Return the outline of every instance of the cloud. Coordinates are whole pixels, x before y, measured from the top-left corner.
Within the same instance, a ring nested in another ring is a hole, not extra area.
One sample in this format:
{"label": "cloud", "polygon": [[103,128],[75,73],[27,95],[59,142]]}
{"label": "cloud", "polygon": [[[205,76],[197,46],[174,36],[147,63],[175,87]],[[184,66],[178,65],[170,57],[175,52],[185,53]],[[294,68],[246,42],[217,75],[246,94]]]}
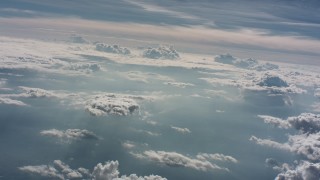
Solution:
{"label": "cloud", "polygon": [[286,163],[281,166],[281,170],[282,172],[277,175],[276,180],[315,180],[319,179],[320,175],[320,163],[314,163],[306,161],[300,161],[298,165],[294,167],[290,166],[287,164]]}
{"label": "cloud", "polygon": [[85,44],[89,44],[90,42],[81,36],[79,35],[73,34],[72,36],[71,34],[70,41],[70,42],[74,43]]}
{"label": "cloud", "polygon": [[124,142],[122,143],[122,147],[124,147],[126,149],[131,149],[135,147],[135,144],[129,141]]}
{"label": "cloud", "polygon": [[65,179],[63,175],[61,174],[59,174],[58,170],[51,166],[45,165],[40,165],[38,166],[27,166],[19,167],[19,171],[20,170],[26,173],[31,174],[39,175],[43,177],[50,178],[54,178],[63,180]]}
{"label": "cloud", "polygon": [[0,104],[12,105],[19,106],[26,106],[28,105],[23,102],[18,100],[14,100],[9,98],[4,97],[0,97]]}
{"label": "cloud", "polygon": [[93,172],[92,171],[92,176],[94,180],[111,180],[115,179],[120,180],[165,180],[167,179],[160,176],[156,175],[145,176],[143,177],[141,176],[137,176],[136,174],[132,174],[128,176],[124,175],[123,174],[120,178],[119,176],[120,172],[119,174],[118,168],[119,164],[118,161],[109,161],[104,164],[102,164],[100,163],[95,166]]}
{"label": "cloud", "polygon": [[48,178],[61,179],[61,180],[70,179],[89,178],[91,175],[87,173],[90,171],[84,168],[79,168],[76,170],[71,169],[68,165],[59,160],[54,160],[53,165],[45,165],[31,166],[27,166],[19,167],[19,170],[32,175],[37,175]]}
{"label": "cloud", "polygon": [[191,131],[187,128],[183,128],[172,126],[171,127],[172,129],[180,133],[185,134],[191,133]]}
{"label": "cloud", "polygon": [[313,134],[307,134],[289,135],[288,141],[289,142],[281,143],[267,139],[261,139],[254,136],[253,136],[249,139],[259,145],[271,147],[277,149],[288,151],[305,157],[310,160],[315,161],[319,159],[320,157],[320,144],[319,140],[320,136],[320,133],[317,133]]}
{"label": "cloud", "polygon": [[88,73],[96,72],[101,70],[102,68],[99,64],[93,63],[82,63],[84,64],[78,63],[72,63],[74,64],[69,64],[71,65],[67,68],[70,70],[83,72]]}
{"label": "cloud", "polygon": [[[59,27],[63,29],[77,29],[77,32],[95,32],[95,35],[103,37],[110,35],[122,38],[124,34],[127,37],[141,41],[157,41],[163,43],[174,43],[179,42],[190,48],[198,49],[203,48],[210,49],[208,46],[217,44],[217,42],[233,46],[240,46],[244,49],[248,49],[252,46],[262,48],[265,50],[272,49],[278,51],[288,51],[295,52],[295,54],[285,53],[286,57],[291,57],[297,60],[297,52],[306,52],[311,53],[320,52],[320,44],[318,40],[300,36],[286,35],[275,35],[265,30],[249,29],[237,29],[232,31],[203,26],[167,26],[159,25],[141,24],[137,23],[96,21],[86,19],[74,18],[24,18],[1,18],[0,23],[10,26],[33,27],[39,27],[39,26],[50,29]],[[282,56],[274,56],[268,51],[264,51],[269,60],[274,59],[274,57],[280,57]],[[248,51],[245,53],[253,53]],[[303,57],[307,60],[306,56]],[[314,58],[316,57],[308,56]]]}
{"label": "cloud", "polygon": [[88,139],[94,139],[96,140],[100,138],[92,132],[89,131],[84,129],[68,129],[64,131],[55,129],[51,129],[49,130],[44,130],[40,132],[40,134],[46,136],[55,137],[61,139],[73,140]]}
{"label": "cloud", "polygon": [[279,69],[279,66],[275,64],[267,63],[261,63],[257,60],[250,58],[246,59],[242,59],[235,57],[230,54],[227,53],[227,54],[218,55],[214,57],[215,62],[232,65],[237,67],[240,68],[249,69],[259,71],[263,71],[274,70]]}
{"label": "cloud", "polygon": [[99,51],[111,53],[118,54],[127,55],[131,54],[131,51],[127,48],[120,47],[119,45],[110,45],[102,43],[96,43],[95,47],[97,51]]}
{"label": "cloud", "polygon": [[249,71],[251,72],[246,72],[241,75],[243,76],[237,76],[237,77],[233,79],[209,78],[199,78],[206,81],[211,84],[215,85],[226,86],[234,86],[247,91],[249,92],[252,91],[258,91],[256,92],[263,91],[267,93],[267,94],[278,95],[298,94],[302,94],[307,93],[307,91],[298,87],[294,84],[286,82],[286,80],[282,75],[277,72],[271,71],[262,72],[254,71]]}
{"label": "cloud", "polygon": [[287,81],[286,83],[278,74],[270,73],[265,73],[261,79],[258,83],[257,85],[261,86],[274,87],[288,87]]}
{"label": "cloud", "polygon": [[161,46],[157,48],[147,48],[143,53],[143,57],[153,59],[171,59],[169,60],[179,59],[180,57],[179,53],[173,48],[173,46],[168,47],[166,46]]}
{"label": "cloud", "polygon": [[156,136],[161,136],[161,133],[154,132],[146,130],[140,130],[142,129],[136,130],[138,129],[133,129],[133,131],[140,133],[141,133],[151,136],[158,137]]}
{"label": "cloud", "polygon": [[87,100],[86,109],[91,115],[96,116],[109,115],[113,115],[126,116],[132,114],[136,111],[139,110],[139,106],[135,100],[133,98],[127,97],[122,96],[114,94],[106,94],[104,95],[98,95],[96,96],[92,99],[88,101]]}
{"label": "cloud", "polygon": [[164,82],[164,84],[173,86],[181,88],[183,88],[195,86],[195,85],[190,83],[176,82]]}
{"label": "cloud", "polygon": [[320,158],[320,115],[309,113],[302,113],[301,115],[293,117],[288,117],[287,120],[282,120],[282,119],[269,116],[258,116],[263,118],[266,123],[274,125],[281,128],[294,128],[300,131],[295,135],[288,135],[288,141],[284,143],[280,143],[272,140],[266,139],[261,139],[254,136],[251,137],[250,140],[260,145],[288,151],[301,155],[305,157],[310,160],[315,161]]}
{"label": "cloud", "polygon": [[274,148],[283,150],[287,150],[289,151],[291,150],[291,146],[285,143],[286,144],[284,144],[277,142],[267,139],[261,139],[254,136],[251,136],[250,141],[252,141],[259,145],[264,146],[266,146]]}
{"label": "cloud", "polygon": [[33,175],[38,175],[47,178],[66,180],[69,179],[81,179],[104,180],[116,180],[114,179],[121,180],[165,180],[167,179],[157,175],[143,176],[138,176],[135,174],[131,174],[128,176],[124,175],[120,176],[120,173],[118,169],[119,165],[119,161],[108,161],[103,164],[99,163],[94,167],[92,173],[87,169],[81,167],[77,169],[73,169],[68,165],[60,160],[55,160],[52,165],[25,166],[19,168],[20,171]]}
{"label": "cloud", "polygon": [[222,154],[214,153],[216,154],[200,153],[196,156],[199,159],[205,160],[209,160],[218,161],[225,162],[238,163],[238,160],[237,160],[231,156],[229,156]]}
{"label": "cloud", "polygon": [[129,71],[124,73],[120,72],[120,76],[121,75],[130,80],[142,82],[147,83],[151,82],[155,80],[166,81],[175,82],[175,80],[168,76],[163,75],[155,73],[148,72],[136,71]]}
{"label": "cloud", "polygon": [[298,116],[289,117],[285,120],[278,118],[270,116],[259,115],[260,118],[264,119],[264,122],[268,124],[272,124],[280,128],[286,128],[284,129],[293,128],[300,130],[304,133],[315,133],[320,131],[320,116],[319,114],[307,113],[303,113]]}
{"label": "cloud", "polygon": [[[221,167],[217,165],[212,162],[213,160],[226,161],[232,160],[234,162],[235,159],[231,157],[230,158],[226,158],[227,156],[221,155],[223,154],[218,155],[200,154],[195,158],[194,158],[180,154],[176,152],[157,151],[149,150],[140,154],[138,153],[131,153],[135,157],[141,159],[145,159],[156,162],[157,163],[161,165],[165,165],[173,167],[183,167],[190,168],[195,170],[204,171],[213,171],[217,170],[228,171],[230,170],[227,168]],[[211,158],[214,157],[216,158]]]}
{"label": "cloud", "polygon": [[50,91],[39,88],[33,88],[29,87],[19,86],[19,89],[21,89],[23,93],[18,94],[19,97],[37,98],[44,98],[53,97],[57,97],[57,95],[54,95],[56,94]]}

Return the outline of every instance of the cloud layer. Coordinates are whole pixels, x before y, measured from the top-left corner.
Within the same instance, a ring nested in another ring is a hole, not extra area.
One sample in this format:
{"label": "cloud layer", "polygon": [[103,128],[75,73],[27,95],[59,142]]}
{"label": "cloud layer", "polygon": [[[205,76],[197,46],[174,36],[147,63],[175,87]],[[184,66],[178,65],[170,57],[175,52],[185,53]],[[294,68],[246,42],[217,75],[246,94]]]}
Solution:
{"label": "cloud layer", "polygon": [[70,166],[59,160],[54,160],[53,165],[49,165],[27,166],[19,167],[19,170],[28,174],[41,176],[47,178],[59,179],[63,180],[70,179],[81,179],[104,180],[159,180],[165,180],[167,179],[157,175],[143,176],[138,176],[135,174],[130,174],[129,176],[123,175],[121,177],[118,169],[119,165],[119,161],[110,161],[103,163],[105,164],[100,163],[96,165],[91,173],[88,169],[82,168],[75,169],[71,169]]}
{"label": "cloud layer", "polygon": [[194,158],[175,152],[158,151],[148,150],[149,151],[145,151],[142,153],[130,153],[133,154],[136,158],[143,159],[153,161],[161,165],[165,165],[173,167],[183,167],[190,168],[195,170],[204,171],[214,171],[216,170],[229,171],[229,169],[224,167],[221,167],[213,163],[213,161],[219,161],[237,163],[236,159],[230,156],[226,156],[222,154],[210,154],[200,153]]}

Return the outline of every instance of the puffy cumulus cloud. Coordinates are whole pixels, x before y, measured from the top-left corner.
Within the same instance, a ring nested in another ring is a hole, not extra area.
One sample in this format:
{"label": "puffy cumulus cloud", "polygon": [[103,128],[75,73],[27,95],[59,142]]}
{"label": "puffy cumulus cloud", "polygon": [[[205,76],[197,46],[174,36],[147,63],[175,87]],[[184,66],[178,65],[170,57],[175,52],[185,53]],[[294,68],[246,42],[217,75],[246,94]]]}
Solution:
{"label": "puffy cumulus cloud", "polygon": [[320,140],[319,142],[320,137],[320,133],[317,133],[313,134],[305,134],[289,135],[288,142],[282,143],[267,139],[261,139],[254,136],[253,136],[249,139],[259,145],[266,146],[278,149],[283,150],[289,151],[296,154],[301,155],[305,157],[310,160],[314,161],[319,160],[320,156]]}
{"label": "puffy cumulus cloud", "polygon": [[64,131],[55,129],[51,129],[49,130],[44,130],[40,132],[41,135],[54,137],[64,139],[71,139],[69,140],[76,139],[99,139],[99,137],[92,132],[89,131],[84,129],[68,129]]}
{"label": "puffy cumulus cloud", "polygon": [[201,171],[211,171],[218,170],[229,171],[229,169],[224,167],[220,167],[212,162],[216,160],[222,161],[226,161],[235,162],[236,160],[230,156],[230,158],[221,154],[214,156],[216,155],[206,154],[199,154],[194,158],[175,152],[158,151],[148,150],[149,151],[145,151],[142,153],[130,153],[133,155],[137,158],[142,159],[146,159],[152,161],[153,161],[162,165],[165,165],[173,167],[184,167],[193,169]]}
{"label": "puffy cumulus cloud", "polygon": [[138,176],[135,174],[131,174],[128,176],[124,175],[120,176],[119,167],[119,161],[108,161],[103,164],[99,163],[94,167],[92,173],[87,169],[81,167],[77,169],[73,169],[68,165],[60,160],[55,160],[52,165],[27,166],[19,167],[20,171],[33,175],[38,175],[46,178],[53,179],[59,179],[63,180],[72,179],[81,179],[104,180],[165,180],[167,179],[157,175],[142,176]]}
{"label": "puffy cumulus cloud", "polygon": [[19,106],[27,106],[27,104],[25,104],[25,103],[21,101],[8,98],[4,97],[0,97],[0,104],[12,105]]}
{"label": "puffy cumulus cloud", "polygon": [[103,43],[96,43],[96,45],[95,49],[98,51],[106,52],[111,53],[118,54],[127,55],[131,54],[131,51],[127,48],[122,47],[118,45],[110,45]]}
{"label": "puffy cumulus cloud", "polygon": [[285,120],[271,116],[259,115],[259,117],[263,119],[265,123],[272,124],[278,127],[287,129],[290,128],[294,128],[298,130],[300,130],[304,133],[315,133],[320,131],[320,116],[319,114],[307,113],[303,113],[298,116],[289,117]]}
{"label": "puffy cumulus cloud", "polygon": [[172,129],[180,133],[185,134],[191,133],[191,131],[187,128],[183,128],[179,127],[171,126]]}
{"label": "puffy cumulus cloud", "polygon": [[250,58],[246,59],[242,59],[235,57],[230,54],[221,54],[223,55],[218,55],[214,57],[215,62],[232,65],[237,67],[239,68],[250,69],[258,71],[265,71],[279,69],[279,66],[275,64],[267,63],[261,63],[257,60]]}
{"label": "puffy cumulus cloud", "polygon": [[250,140],[258,144],[263,146],[267,146],[278,149],[289,151],[299,155],[301,155],[312,161],[316,161],[320,159],[320,115],[309,113],[302,113],[301,115],[292,117],[288,117],[286,120],[282,120],[282,119],[269,116],[260,116],[266,123],[274,125],[281,128],[294,128],[300,131],[295,135],[288,135],[288,141],[284,143],[280,143],[272,140],[266,139],[261,139],[254,136],[251,137]]}
{"label": "puffy cumulus cloud", "polygon": [[92,171],[92,176],[94,180],[137,180],[165,180],[167,179],[157,175],[143,176],[137,176],[136,174],[132,174],[128,176],[124,175],[123,174],[120,178],[119,175],[120,173],[118,169],[119,165],[119,162],[117,161],[109,161],[104,164],[102,164],[100,163],[95,166],[93,172]]}
{"label": "puffy cumulus cloud", "polygon": [[237,81],[238,88],[239,87],[240,87],[244,89],[256,91],[267,91],[271,94],[302,94],[307,92],[307,91],[298,87],[294,84],[289,84],[284,77],[280,74],[276,72],[270,71],[266,71],[268,72],[260,73],[253,73],[255,72],[245,74],[242,80]]}
{"label": "puffy cumulus cloud", "polygon": [[153,59],[171,59],[169,60],[179,59],[180,57],[179,53],[173,48],[173,46],[161,46],[157,48],[147,48],[143,53],[143,57]]}
{"label": "puffy cumulus cloud", "polygon": [[57,97],[57,95],[51,91],[46,90],[39,88],[33,88],[29,87],[19,86],[19,88],[22,92],[23,93],[16,95],[20,97],[37,98],[53,97]]}
{"label": "puffy cumulus cloud", "polygon": [[90,42],[81,36],[79,35],[74,34],[72,35],[71,35],[69,39],[70,41],[70,42],[74,43],[85,44],[89,44]]}
{"label": "puffy cumulus cloud", "polygon": [[106,94],[104,95],[98,95],[93,98],[86,103],[86,109],[90,114],[94,116],[111,115],[115,115],[126,116],[132,114],[136,111],[139,110],[139,106],[135,100],[134,101],[133,97],[117,95],[115,94]]}
{"label": "puffy cumulus cloud", "polygon": [[276,169],[280,169],[278,170],[282,172],[280,172],[275,179],[278,180],[318,180],[320,176],[320,163],[314,163],[306,161],[300,161],[298,165],[294,166],[289,166],[289,165],[285,163],[281,166],[280,167],[276,166]]}
{"label": "puffy cumulus cloud", "polygon": [[288,86],[287,82],[284,81],[280,76],[280,75],[272,73],[265,73],[261,78],[257,85],[261,86],[274,87],[288,87]]}

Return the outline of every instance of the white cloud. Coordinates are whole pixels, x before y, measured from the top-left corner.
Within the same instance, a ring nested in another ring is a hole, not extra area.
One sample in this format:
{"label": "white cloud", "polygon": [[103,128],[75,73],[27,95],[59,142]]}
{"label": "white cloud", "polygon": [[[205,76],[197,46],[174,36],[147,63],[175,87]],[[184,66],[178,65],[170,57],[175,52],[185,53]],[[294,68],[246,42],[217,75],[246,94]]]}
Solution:
{"label": "white cloud", "polygon": [[94,116],[111,115],[115,115],[126,116],[134,113],[134,112],[139,110],[139,106],[135,100],[133,98],[127,97],[122,96],[114,94],[107,94],[103,95],[98,95],[96,96],[92,99],[87,102],[86,109],[90,114]]}
{"label": "white cloud", "polygon": [[183,128],[179,127],[171,126],[172,129],[180,133],[185,134],[191,133],[191,131],[187,128]]}
{"label": "white cloud", "polygon": [[140,133],[141,133],[151,136],[158,137],[156,136],[161,136],[161,133],[154,132],[146,130],[140,130],[142,129],[136,130],[138,129],[133,129],[133,131]]}
{"label": "white cloud", "polygon": [[129,141],[124,142],[122,143],[122,147],[124,147],[126,149],[131,149],[135,147],[135,144]]}
{"label": "white cloud", "polygon": [[275,64],[267,63],[262,63],[257,60],[250,58],[246,59],[242,59],[235,57],[230,54],[221,54],[223,55],[218,55],[214,57],[215,61],[220,63],[227,64],[235,66],[239,68],[249,69],[259,71],[263,71],[274,70],[279,69],[279,66]]}
{"label": "white cloud", "polygon": [[54,93],[50,91],[39,88],[33,88],[29,87],[19,86],[19,89],[22,90],[22,93],[16,95],[19,97],[37,98],[43,98],[56,97],[58,96]]}
{"label": "white cloud", "polygon": [[253,136],[249,139],[259,145],[271,147],[277,149],[289,151],[295,153],[299,155],[303,155],[305,157],[310,160],[317,161],[320,157],[320,144],[319,140],[320,136],[320,132],[315,134],[307,134],[289,135],[289,137],[288,142],[282,143],[267,139],[261,139],[254,136]]}
{"label": "white cloud", "polygon": [[131,174],[128,176],[124,175],[120,176],[120,173],[118,169],[119,165],[119,161],[110,161],[103,163],[98,163],[93,169],[92,173],[87,169],[81,167],[77,169],[71,169],[70,166],[59,160],[55,160],[52,165],[27,166],[19,167],[20,171],[33,175],[38,175],[47,178],[51,178],[64,180],[71,179],[81,179],[104,180],[165,180],[167,179],[157,175],[142,176],[138,176],[135,174]]}
{"label": "white cloud", "polygon": [[209,160],[218,161],[225,162],[238,163],[238,159],[237,161],[234,157],[216,153],[214,154],[203,153],[199,153],[197,156],[198,159],[205,160]]}
{"label": "white cloud", "polygon": [[281,171],[281,173],[279,173],[275,179],[278,180],[318,180],[320,176],[320,163],[314,163],[306,161],[300,161],[298,165],[294,167],[290,167],[288,164],[284,164],[280,167]]}
{"label": "white cloud", "polygon": [[164,82],[164,84],[173,86],[183,88],[195,86],[195,85],[190,83],[176,82]]}
{"label": "white cloud", "polygon": [[261,139],[254,136],[251,137],[250,140],[260,145],[288,151],[295,153],[299,155],[302,155],[308,159],[314,161],[320,159],[320,116],[315,114],[309,113],[302,113],[301,115],[292,117],[288,117],[287,120],[284,120],[277,118],[269,116],[260,116],[266,123],[275,125],[281,128],[288,128],[290,127],[299,130],[299,133],[295,135],[288,135],[288,141],[284,143],[280,143],[272,140],[266,139]]}
{"label": "white cloud", "polygon": [[259,145],[264,146],[266,146],[274,148],[283,150],[287,150],[289,151],[291,150],[291,146],[285,143],[286,144],[284,144],[277,142],[274,141],[269,139],[261,139],[254,136],[253,135],[250,139],[250,141],[252,141]]}
{"label": "white cloud", "polygon": [[319,132],[320,130],[320,115],[318,114],[307,113],[303,113],[298,116],[289,117],[285,120],[278,118],[270,116],[259,115],[260,118],[264,119],[264,122],[268,124],[272,124],[278,127],[287,129],[290,128],[294,128],[298,130],[300,130],[305,133],[312,133]]}
{"label": "white cloud", "polygon": [[0,104],[14,105],[17,106],[26,106],[28,105],[23,102],[18,100],[14,100],[9,98],[4,97],[0,97]]}
{"label": "white cloud", "polygon": [[118,54],[127,55],[131,54],[131,51],[127,48],[121,47],[118,45],[110,45],[102,43],[96,43],[95,48],[98,52],[99,51],[111,53]]}
{"label": "white cloud", "polygon": [[179,59],[180,57],[179,53],[173,48],[173,46],[168,47],[166,46],[161,46],[157,48],[147,48],[143,53],[143,57],[149,58],[152,59],[168,59],[172,60],[175,59]]}
{"label": "white cloud", "polygon": [[[148,150],[149,151],[145,151],[142,153],[130,153],[135,157],[141,159],[146,159],[160,164],[161,165],[165,165],[173,167],[184,167],[193,169],[201,171],[213,171],[217,170],[228,171],[230,170],[227,168],[221,167],[213,163],[212,161],[218,160],[219,161],[226,161],[235,162],[236,160],[230,156],[225,156],[221,154],[217,155],[201,154],[197,154],[199,155],[195,158],[194,158],[175,152],[158,151]],[[211,158],[214,157],[216,158]]]}
{"label": "white cloud", "polygon": [[[13,70],[19,70],[22,75],[31,71],[68,75],[70,76],[83,74],[84,75],[101,70],[102,70],[101,66],[95,62],[91,62],[81,56],[79,51],[73,50],[68,43],[57,43],[40,41],[25,39],[21,39],[4,37],[0,37],[0,55],[1,62],[0,69]],[[83,46],[84,51],[89,51],[88,46],[90,45],[84,45],[80,44],[79,46],[80,50]]]}
{"label": "white cloud", "polygon": [[37,166],[27,166],[19,167],[19,171],[20,170],[26,173],[30,174],[34,174],[49,178],[53,178],[60,179],[64,180],[65,179],[63,175],[58,172],[58,170],[51,166],[47,165],[41,165]]}
{"label": "white cloud", "polygon": [[214,85],[227,86],[234,86],[244,90],[253,91],[264,91],[268,93],[269,94],[281,95],[288,94],[302,94],[307,93],[307,91],[298,87],[294,84],[290,84],[284,80],[283,76],[280,74],[276,72],[271,71],[263,72],[258,72],[251,71],[245,73],[241,76],[240,77],[236,77],[233,79],[209,78],[199,78],[206,81]]}
{"label": "white cloud", "polygon": [[123,174],[120,178],[119,175],[120,174],[118,168],[119,164],[118,161],[109,161],[104,164],[102,164],[100,163],[95,166],[93,172],[92,171],[92,176],[94,180],[137,180],[165,180],[167,179],[157,175],[153,175],[147,176],[141,177],[143,176],[137,176],[136,174],[132,174],[128,176],[124,175]]}
{"label": "white cloud", "polygon": [[44,130],[40,132],[41,135],[54,137],[62,139],[72,140],[75,139],[75,140],[80,139],[99,139],[99,137],[92,132],[89,131],[84,129],[68,129],[64,131],[55,129],[52,129],[48,130]]}

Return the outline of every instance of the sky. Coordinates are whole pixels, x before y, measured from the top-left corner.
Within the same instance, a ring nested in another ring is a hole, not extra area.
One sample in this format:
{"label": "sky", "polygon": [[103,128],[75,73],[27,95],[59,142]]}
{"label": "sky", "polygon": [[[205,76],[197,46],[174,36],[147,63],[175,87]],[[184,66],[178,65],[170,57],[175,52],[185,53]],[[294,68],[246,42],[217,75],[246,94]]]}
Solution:
{"label": "sky", "polygon": [[223,179],[292,179],[317,180],[320,176],[320,151],[319,147],[320,125],[320,32],[320,2],[316,0],[249,0],[237,1],[201,0],[197,1],[181,0],[121,0],[117,1],[103,0],[59,0],[55,1],[17,0],[1,0],[0,5],[0,140],[1,148],[0,179],[83,179],[106,180]]}

